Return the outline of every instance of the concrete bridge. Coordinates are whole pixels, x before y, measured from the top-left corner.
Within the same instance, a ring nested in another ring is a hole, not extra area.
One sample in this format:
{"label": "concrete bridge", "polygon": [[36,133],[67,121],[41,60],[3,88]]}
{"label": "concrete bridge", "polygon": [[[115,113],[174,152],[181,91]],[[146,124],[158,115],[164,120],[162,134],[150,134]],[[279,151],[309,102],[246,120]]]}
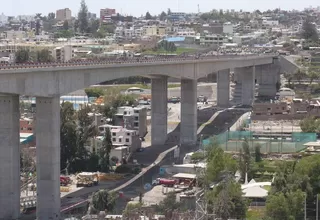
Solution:
{"label": "concrete bridge", "polygon": [[19,140],[19,95],[36,96],[36,119],[37,167],[37,219],[60,219],[60,96],[101,82],[131,76],[143,76],[151,78],[152,89],[152,145],[162,145],[166,142],[167,130],[167,77],[181,78],[181,130],[180,134],[181,144],[195,144],[197,140],[197,80],[213,72],[217,72],[217,104],[221,107],[229,107],[230,69],[234,69],[240,89],[239,94],[242,104],[250,105],[253,101],[256,82],[264,86],[260,93],[276,93],[275,85],[279,77],[279,72],[274,72],[277,61],[274,55],[262,56],[257,55],[253,56],[218,56],[198,58],[153,59],[149,60],[103,61],[17,65],[0,66],[0,127],[0,159],[1,165],[0,176],[5,177],[0,182],[0,219],[18,219],[20,212],[20,169],[19,161],[20,157]]}

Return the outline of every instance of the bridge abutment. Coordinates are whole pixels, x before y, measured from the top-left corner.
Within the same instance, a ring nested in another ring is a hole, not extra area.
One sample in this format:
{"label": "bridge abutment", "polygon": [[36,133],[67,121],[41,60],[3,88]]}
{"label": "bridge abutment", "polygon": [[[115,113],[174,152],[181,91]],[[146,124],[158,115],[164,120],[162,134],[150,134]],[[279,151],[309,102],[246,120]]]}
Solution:
{"label": "bridge abutment", "polygon": [[61,207],[60,202],[60,97],[52,98],[48,98],[36,97],[36,137],[37,149],[36,153],[37,159],[37,218],[41,219],[60,220],[60,211]]}
{"label": "bridge abutment", "polygon": [[160,145],[164,144],[167,138],[167,118],[168,112],[167,105],[168,99],[168,95],[167,76],[157,78],[153,78],[151,81],[151,137],[151,144],[154,145]]}
{"label": "bridge abutment", "polygon": [[198,112],[197,105],[197,80],[186,79],[182,79],[181,82],[181,112],[180,143],[189,145],[196,144],[197,140],[197,110]]}
{"label": "bridge abutment", "polygon": [[227,70],[218,71],[217,74],[217,106],[220,107],[229,107],[230,103],[229,104],[230,94],[230,69],[225,69]]}
{"label": "bridge abutment", "polygon": [[0,99],[0,164],[0,174],[1,178],[0,185],[0,220],[9,220],[18,219],[20,215],[20,141],[19,134],[20,130],[19,121],[20,116],[19,107],[19,95],[3,96],[1,94]]}

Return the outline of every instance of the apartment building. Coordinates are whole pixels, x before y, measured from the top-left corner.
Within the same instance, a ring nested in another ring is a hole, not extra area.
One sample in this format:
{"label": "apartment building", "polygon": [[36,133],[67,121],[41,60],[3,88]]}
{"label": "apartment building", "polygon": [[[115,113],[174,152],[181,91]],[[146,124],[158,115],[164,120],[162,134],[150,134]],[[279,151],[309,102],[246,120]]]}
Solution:
{"label": "apartment building", "polygon": [[222,45],[226,42],[226,39],[221,35],[207,35],[203,36],[200,36],[200,45],[206,46],[213,45],[221,46]]}
{"label": "apartment building", "polygon": [[73,49],[71,45],[64,45],[66,46],[57,47],[52,50],[52,56],[56,61],[61,62],[66,62],[70,60],[75,56],[74,54],[75,50]]}
{"label": "apartment building", "polygon": [[71,20],[72,16],[71,15],[71,10],[68,8],[64,8],[66,9],[60,9],[56,11],[56,20],[60,21]]}
{"label": "apartment building", "polygon": [[150,25],[152,26],[144,26],[143,29],[143,35],[148,36],[164,36],[166,33],[166,27],[164,26]]}
{"label": "apartment building", "polygon": [[234,32],[234,26],[231,22],[227,22],[223,24],[223,33],[228,35],[232,35]]}
{"label": "apartment building", "polygon": [[137,130],[140,137],[144,137],[146,135],[147,131],[147,108],[143,107],[131,107],[126,106],[122,107],[119,107],[115,118],[115,125],[118,126],[123,126],[123,127],[128,129]]}

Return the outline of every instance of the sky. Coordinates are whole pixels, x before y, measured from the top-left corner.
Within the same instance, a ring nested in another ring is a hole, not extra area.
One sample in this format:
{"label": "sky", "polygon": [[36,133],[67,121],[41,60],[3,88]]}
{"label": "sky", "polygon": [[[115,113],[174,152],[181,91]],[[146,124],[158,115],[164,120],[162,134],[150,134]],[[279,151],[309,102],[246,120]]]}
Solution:
{"label": "sky", "polygon": [[[86,0],[87,5],[90,12],[99,14],[99,10],[102,8],[115,8],[120,13],[127,15],[139,16],[146,13],[148,11],[152,14],[160,14],[163,10],[165,13],[169,7],[174,12],[197,12],[198,10],[197,6],[199,3],[200,12],[207,12],[213,9],[231,9],[248,11],[252,11],[256,9],[263,10],[278,8],[290,10],[293,9],[301,10],[307,7],[311,6],[315,7],[320,5],[320,0],[254,0],[177,0]],[[0,14],[3,13],[8,16],[25,15],[32,15],[38,13],[46,15],[50,12],[54,12],[58,9],[66,8],[70,8],[74,17],[77,13],[80,6],[80,0],[0,0]]]}

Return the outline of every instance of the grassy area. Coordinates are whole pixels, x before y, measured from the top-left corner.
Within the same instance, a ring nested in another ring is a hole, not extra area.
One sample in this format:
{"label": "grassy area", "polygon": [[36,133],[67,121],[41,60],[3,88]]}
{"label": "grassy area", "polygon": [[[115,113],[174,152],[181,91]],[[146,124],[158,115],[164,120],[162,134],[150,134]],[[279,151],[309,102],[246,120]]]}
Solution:
{"label": "grassy area", "polygon": [[263,218],[265,214],[265,208],[263,207],[258,207],[260,208],[255,208],[249,209],[247,213],[247,218],[245,219],[250,220],[259,220],[263,219]]}
{"label": "grassy area", "polygon": [[172,52],[169,52],[162,49],[156,51],[148,50],[142,53],[145,54],[150,54],[154,55],[161,54],[175,54],[179,55],[183,53],[188,53],[192,52],[191,53],[196,51],[195,49],[189,48],[180,48],[178,47],[176,51]]}

